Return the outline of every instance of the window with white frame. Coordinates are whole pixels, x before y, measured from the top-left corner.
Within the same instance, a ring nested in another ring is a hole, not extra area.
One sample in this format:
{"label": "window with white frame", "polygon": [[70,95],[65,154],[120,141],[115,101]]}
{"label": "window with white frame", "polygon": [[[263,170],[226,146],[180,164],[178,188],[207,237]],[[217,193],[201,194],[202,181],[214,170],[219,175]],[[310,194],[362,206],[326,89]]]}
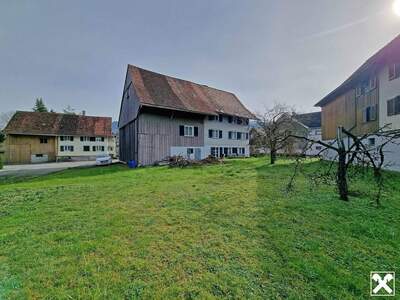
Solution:
{"label": "window with white frame", "polygon": [[197,137],[199,133],[198,126],[188,125],[180,125],[179,128],[179,134],[180,136],[191,137]]}
{"label": "window with white frame", "polygon": [[70,142],[74,141],[74,137],[72,136],[60,136],[60,141],[72,141]]}
{"label": "window with white frame", "polygon": [[74,146],[68,145],[61,145],[60,148],[60,152],[74,152]]}
{"label": "window with white frame", "polygon": [[399,77],[400,77],[400,63],[391,63],[389,66],[389,80],[393,80]]}
{"label": "window with white frame", "polygon": [[96,142],[104,142],[104,137],[96,137]]}
{"label": "window with white frame", "polygon": [[377,85],[377,78],[374,76],[370,78],[369,81],[369,88],[368,86],[369,91],[371,91],[375,89]]}
{"label": "window with white frame", "polygon": [[104,152],[105,148],[104,146],[100,146],[96,145],[98,146],[92,146],[93,153],[94,152]]}
{"label": "window with white frame", "polygon": [[208,133],[208,137],[210,138],[217,139],[222,139],[222,130],[209,129]]}
{"label": "window with white frame", "polygon": [[216,157],[218,157],[219,153],[218,152],[218,147],[211,147],[211,154],[210,152],[211,156]]}
{"label": "window with white frame", "polygon": [[190,137],[194,136],[194,126],[186,126],[185,124],[184,129],[184,136],[188,136]]}
{"label": "window with white frame", "polygon": [[390,116],[396,115],[400,114],[400,96],[397,97],[392,99],[391,99],[387,101],[387,115]]}
{"label": "window with white frame", "polygon": [[88,141],[90,141],[90,137],[86,136],[81,136],[80,139],[81,142]]}

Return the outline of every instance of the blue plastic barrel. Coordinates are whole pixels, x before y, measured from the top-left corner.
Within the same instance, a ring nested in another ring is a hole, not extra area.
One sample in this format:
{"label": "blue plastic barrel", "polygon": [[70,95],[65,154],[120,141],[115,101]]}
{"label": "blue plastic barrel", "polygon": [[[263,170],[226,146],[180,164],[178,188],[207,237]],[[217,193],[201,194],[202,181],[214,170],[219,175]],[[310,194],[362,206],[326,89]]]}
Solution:
{"label": "blue plastic barrel", "polygon": [[137,164],[135,160],[129,160],[128,163],[128,167],[131,168],[136,168],[137,166]]}

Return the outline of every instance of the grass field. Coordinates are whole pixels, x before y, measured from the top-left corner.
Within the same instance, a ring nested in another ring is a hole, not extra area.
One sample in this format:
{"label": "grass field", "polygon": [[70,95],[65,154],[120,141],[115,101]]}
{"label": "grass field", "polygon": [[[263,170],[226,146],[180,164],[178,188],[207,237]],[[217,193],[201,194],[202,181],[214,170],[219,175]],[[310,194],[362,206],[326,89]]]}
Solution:
{"label": "grass field", "polygon": [[[312,299],[345,299],[369,297],[369,273],[374,270],[398,270],[400,261],[400,175],[386,172],[387,184],[382,208],[376,209],[370,202],[373,182],[369,176],[351,183],[352,192],[357,195],[348,203],[338,200],[333,188],[324,186],[313,187],[303,175],[299,176],[293,193],[287,195],[283,189],[293,171],[294,163],[288,160],[279,161],[275,166],[268,165],[267,159],[254,158],[243,160],[228,160],[226,164],[182,169],[161,167],[130,170],[123,166],[68,170],[60,173],[18,182],[3,181],[0,185],[0,299],[102,299],[173,298],[192,299],[197,298]],[[324,167],[323,163],[313,162],[303,167],[307,173]]]}

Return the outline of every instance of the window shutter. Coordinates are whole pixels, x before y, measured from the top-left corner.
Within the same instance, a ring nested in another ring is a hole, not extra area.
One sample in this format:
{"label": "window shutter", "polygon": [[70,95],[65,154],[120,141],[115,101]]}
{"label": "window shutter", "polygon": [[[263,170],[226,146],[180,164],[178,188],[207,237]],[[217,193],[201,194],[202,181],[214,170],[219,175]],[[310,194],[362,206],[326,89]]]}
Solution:
{"label": "window shutter", "polygon": [[392,116],[394,113],[394,99],[391,99],[387,101],[387,116]]}
{"label": "window shutter", "polygon": [[394,104],[392,105],[394,106],[393,110],[393,114],[398,115],[396,114],[400,114],[400,96],[399,96],[394,99],[393,100]]}
{"label": "window shutter", "polygon": [[246,134],[246,140],[250,139],[249,138],[249,134],[247,132]]}
{"label": "window shutter", "polygon": [[240,140],[241,138],[241,132],[237,132],[237,140]]}
{"label": "window shutter", "polygon": [[222,130],[219,130],[219,138],[222,139]]}
{"label": "window shutter", "polygon": [[180,124],[179,129],[180,136],[184,136],[184,127],[185,126],[181,125]]}
{"label": "window shutter", "polygon": [[232,133],[230,130],[228,133],[228,139],[232,139]]}
{"label": "window shutter", "polygon": [[213,130],[209,129],[208,134],[209,138],[212,138],[212,131]]}
{"label": "window shutter", "polygon": [[196,136],[197,138],[198,134],[198,127],[196,126],[194,126],[194,136]]}

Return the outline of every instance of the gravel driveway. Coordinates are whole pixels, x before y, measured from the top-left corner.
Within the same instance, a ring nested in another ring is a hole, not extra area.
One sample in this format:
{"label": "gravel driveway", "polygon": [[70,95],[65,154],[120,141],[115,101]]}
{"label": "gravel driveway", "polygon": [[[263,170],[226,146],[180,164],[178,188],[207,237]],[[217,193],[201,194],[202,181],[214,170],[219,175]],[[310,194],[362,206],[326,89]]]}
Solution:
{"label": "gravel driveway", "polygon": [[95,161],[81,161],[77,162],[63,162],[55,163],[57,162],[37,164],[15,165],[5,165],[3,169],[0,172],[0,176],[31,176],[42,175],[51,173],[71,168],[80,167],[96,166]]}

